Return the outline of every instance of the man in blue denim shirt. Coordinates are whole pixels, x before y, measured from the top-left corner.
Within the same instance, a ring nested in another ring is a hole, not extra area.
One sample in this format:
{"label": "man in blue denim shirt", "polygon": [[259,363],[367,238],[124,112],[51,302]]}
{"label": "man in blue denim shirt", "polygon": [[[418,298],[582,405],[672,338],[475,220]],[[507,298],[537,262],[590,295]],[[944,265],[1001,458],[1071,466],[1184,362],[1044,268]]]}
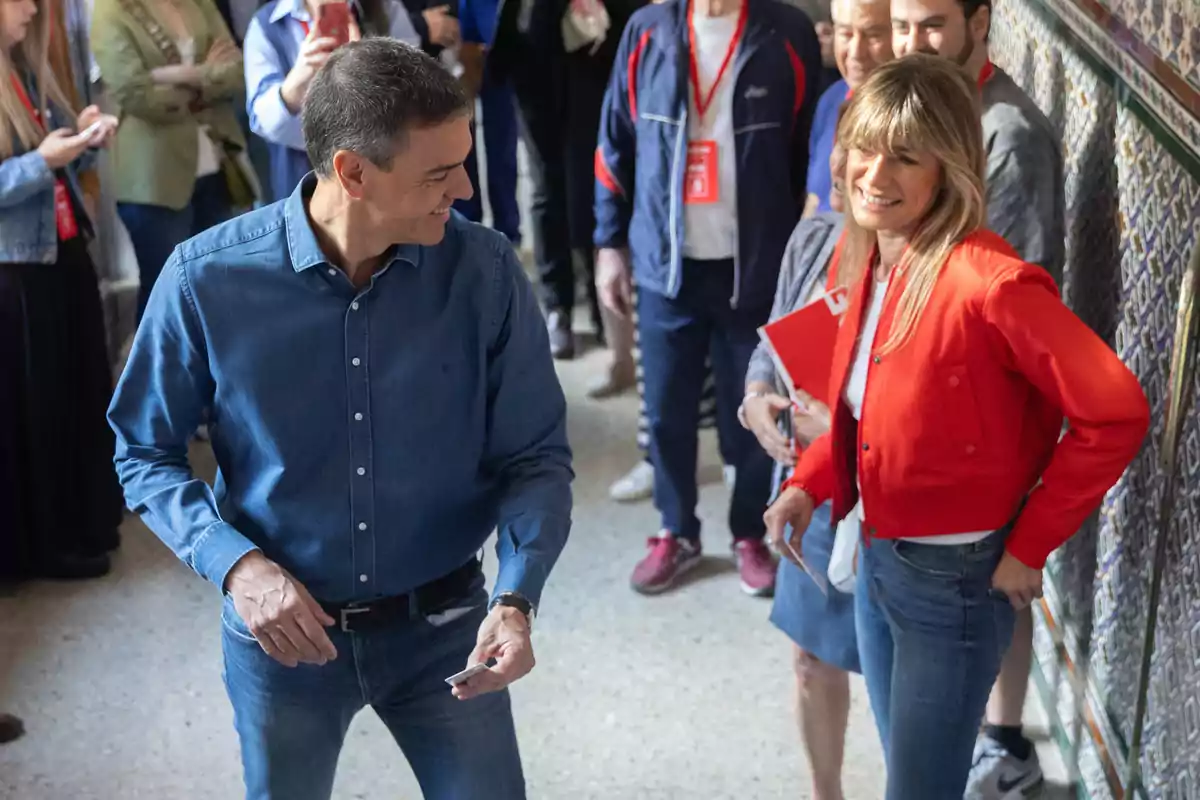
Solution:
{"label": "man in blue denim shirt", "polygon": [[[223,589],[225,679],[241,741],[248,798],[329,798],[338,755],[350,719],[366,704],[375,708],[410,762],[427,798],[524,798],[524,785],[506,686],[533,668],[529,621],[570,527],[572,469],[565,431],[565,405],[534,294],[508,242],[499,234],[450,216],[450,204],[471,192],[462,164],[471,146],[468,100],[452,76],[431,58],[400,42],[376,37],[339,49],[313,80],[304,111],[305,140],[315,169],[288,199],[224,224],[178,247],[157,282],[109,415],[119,440],[116,459],[130,507],[193,569]],[[187,440],[205,408],[211,408],[211,433],[220,474],[214,491],[194,477],[187,463]],[[499,575],[489,604],[476,554],[498,526]],[[443,680],[465,666],[495,660],[494,666],[451,690]]]}

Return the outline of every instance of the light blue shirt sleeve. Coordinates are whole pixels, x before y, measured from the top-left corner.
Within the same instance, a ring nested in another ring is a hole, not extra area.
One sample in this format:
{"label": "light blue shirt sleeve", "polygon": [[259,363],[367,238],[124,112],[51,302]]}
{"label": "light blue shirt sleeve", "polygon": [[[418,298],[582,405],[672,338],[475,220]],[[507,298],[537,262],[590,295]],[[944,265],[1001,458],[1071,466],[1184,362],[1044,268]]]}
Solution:
{"label": "light blue shirt sleeve", "polygon": [[153,290],[126,366],[109,408],[109,422],[116,435],[115,465],[130,509],[134,510],[177,556],[200,575],[222,589],[228,572],[239,559],[256,547],[222,517],[210,486],[194,475],[188,461],[188,442],[201,420],[203,409],[211,403],[214,383],[208,368],[206,348],[185,271],[177,252],[167,262]]}
{"label": "light blue shirt sleeve", "polygon": [[496,548],[500,566],[493,594],[515,592],[537,606],[549,573],[565,545],[571,525],[573,469],[566,431],[566,402],[550,355],[547,331],[531,285],[510,246],[503,248],[497,283],[497,331],[489,361],[488,383],[490,400],[488,433],[483,468],[499,478],[498,534]]}
{"label": "light blue shirt sleeve", "polygon": [[387,11],[391,37],[416,47],[420,47],[421,42],[420,37],[412,24],[408,10],[400,0],[392,0],[387,5]]}
{"label": "light blue shirt sleeve", "polygon": [[243,45],[244,70],[247,93],[247,109],[251,130],[268,142],[285,145],[298,150],[306,150],[300,115],[292,113],[285,104],[280,91],[284,80],[293,65],[281,63],[278,55],[262,28],[258,18],[251,21]]}

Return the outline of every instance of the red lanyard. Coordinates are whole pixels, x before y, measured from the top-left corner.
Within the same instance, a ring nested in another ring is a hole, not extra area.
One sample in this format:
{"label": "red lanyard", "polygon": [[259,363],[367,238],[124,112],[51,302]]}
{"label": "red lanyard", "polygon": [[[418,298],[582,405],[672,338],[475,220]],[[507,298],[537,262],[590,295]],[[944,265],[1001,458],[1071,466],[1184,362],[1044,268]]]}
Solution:
{"label": "red lanyard", "polygon": [[310,22],[303,20],[297,20],[301,27],[306,39],[310,32]]}
{"label": "red lanyard", "polygon": [[981,90],[994,74],[995,70],[994,66],[989,59],[982,68],[978,77],[978,85]]}
{"label": "red lanyard", "polygon": [[46,132],[46,126],[41,118],[41,114],[34,107],[23,85],[15,74],[10,74],[11,82],[19,98],[30,114],[34,122],[42,129],[43,133]]}
{"label": "red lanyard", "polygon": [[749,0],[743,0],[735,30],[728,49],[718,70],[714,81],[707,94],[702,96],[696,52],[697,51],[695,31],[692,21],[692,4],[689,0],[686,11],[688,21],[690,74],[696,108],[702,120],[710,106],[720,83],[736,51],[747,22]]}

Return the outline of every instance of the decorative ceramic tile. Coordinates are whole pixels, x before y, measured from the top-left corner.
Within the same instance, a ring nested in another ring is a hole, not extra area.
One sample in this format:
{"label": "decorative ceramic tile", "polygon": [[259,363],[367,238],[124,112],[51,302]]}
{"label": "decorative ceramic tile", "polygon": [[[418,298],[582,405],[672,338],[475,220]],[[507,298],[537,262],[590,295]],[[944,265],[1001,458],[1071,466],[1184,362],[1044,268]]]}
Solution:
{"label": "decorative ceramic tile", "polygon": [[[1121,221],[1120,313],[1115,334],[1117,351],[1139,377],[1151,403],[1153,426],[1142,453],[1105,500],[1100,524],[1092,676],[1122,739],[1131,735],[1153,549],[1164,482],[1159,462],[1178,293],[1197,235],[1200,212],[1200,184],[1181,167],[1134,114],[1121,107],[1117,114],[1116,153]],[[1200,636],[1200,596],[1196,586],[1200,555],[1200,512],[1197,508],[1197,421],[1192,414],[1184,457],[1191,473],[1173,520],[1155,656],[1153,662],[1143,764],[1150,798],[1200,798],[1200,785],[1193,780],[1200,767],[1200,662],[1197,652]]]}
{"label": "decorative ceramic tile", "polygon": [[1192,0],[1102,0],[1098,0],[1136,34],[1139,39],[1195,86],[1200,88],[1200,7]]}
{"label": "decorative ceramic tile", "polygon": [[[1157,56],[1153,50],[1095,0],[1015,0],[1017,4],[1025,5],[1043,15],[1052,18],[1054,24],[1063,26],[1082,41],[1106,67],[1110,70],[1194,153],[1200,152],[1200,82],[1187,80],[1172,66]],[[1193,27],[1192,37],[1200,36]],[[1176,2],[1194,2],[1194,0],[1176,0]]]}

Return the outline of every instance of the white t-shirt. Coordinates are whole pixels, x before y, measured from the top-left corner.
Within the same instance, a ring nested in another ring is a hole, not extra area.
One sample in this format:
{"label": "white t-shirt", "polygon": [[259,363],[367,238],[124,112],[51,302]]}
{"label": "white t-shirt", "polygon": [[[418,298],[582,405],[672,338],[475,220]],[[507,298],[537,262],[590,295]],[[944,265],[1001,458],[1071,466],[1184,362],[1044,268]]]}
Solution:
{"label": "white t-shirt", "polygon": [[[854,418],[861,421],[866,382],[871,362],[870,352],[873,348],[890,279],[890,275],[888,280],[875,282],[870,302],[862,327],[861,336],[857,343],[850,373],[845,385],[843,397]],[[958,545],[974,543],[988,537],[992,532],[987,531],[918,537],[901,537],[905,540],[928,545]],[[866,521],[860,485],[858,502],[852,514],[862,521]]]}
{"label": "white t-shirt", "polygon": [[[699,90],[702,98],[714,93],[702,119],[695,101],[696,91],[689,76],[687,89],[688,103],[688,161],[691,168],[696,143],[710,142],[715,148],[715,185],[701,190],[700,194],[715,190],[715,202],[687,202],[690,190],[685,186],[683,254],[688,258],[704,260],[729,259],[737,253],[737,218],[736,163],[733,126],[734,67],[735,53],[715,90],[713,86],[733,40],[740,12],[735,12],[714,18],[693,12],[691,22],[694,31],[696,50],[694,54],[699,78]],[[713,177],[696,175],[690,167],[684,182]]]}

